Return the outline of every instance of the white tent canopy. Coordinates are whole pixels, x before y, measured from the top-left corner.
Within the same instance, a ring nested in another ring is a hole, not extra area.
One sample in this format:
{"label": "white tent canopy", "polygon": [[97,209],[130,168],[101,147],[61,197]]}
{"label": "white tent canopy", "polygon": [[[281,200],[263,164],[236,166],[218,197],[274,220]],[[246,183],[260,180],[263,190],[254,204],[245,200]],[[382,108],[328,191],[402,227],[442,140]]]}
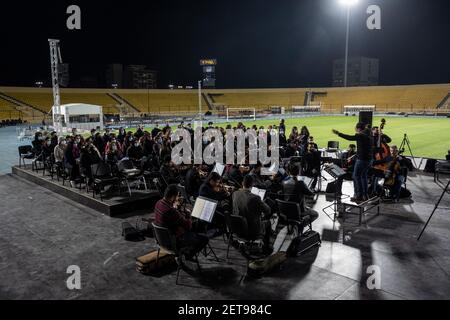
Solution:
{"label": "white tent canopy", "polygon": [[62,119],[62,129],[66,128],[69,129],[74,128],[82,130],[87,130],[94,129],[98,128],[103,129],[103,114],[101,106],[79,103],[73,103],[71,104],[66,104],[59,107],[54,106],[52,109],[53,113],[53,123],[55,128],[59,127],[58,126],[58,118]]}

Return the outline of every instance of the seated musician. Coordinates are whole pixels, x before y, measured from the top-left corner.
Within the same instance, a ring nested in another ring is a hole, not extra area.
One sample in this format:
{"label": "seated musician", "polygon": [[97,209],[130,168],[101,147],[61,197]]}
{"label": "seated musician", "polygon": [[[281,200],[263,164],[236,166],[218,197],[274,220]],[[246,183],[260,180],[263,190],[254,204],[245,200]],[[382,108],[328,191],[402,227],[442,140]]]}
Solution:
{"label": "seated musician", "polygon": [[190,260],[208,244],[208,238],[192,231],[192,224],[191,217],[182,213],[178,208],[180,203],[178,190],[176,185],[169,185],[166,189],[163,198],[156,203],[155,208],[155,218],[154,223],[158,226],[166,228],[176,237],[177,247],[184,253],[187,260]]}
{"label": "seated musician", "polygon": [[282,185],[283,189],[284,201],[295,202],[300,204],[301,215],[308,215],[312,222],[318,218],[318,213],[315,211],[305,206],[305,196],[313,196],[314,194],[303,181],[299,181],[298,178],[300,170],[299,166],[295,164],[290,164],[288,169],[289,173],[289,177],[283,181]]}
{"label": "seated musician", "polygon": [[266,180],[264,176],[261,175],[262,166],[261,162],[258,162],[249,173],[253,178],[254,182],[254,186],[260,189],[268,189],[272,186],[272,181],[268,180]]}
{"label": "seated musician", "polygon": [[312,184],[311,185],[311,189],[314,190],[316,186],[320,174],[321,158],[321,154],[318,150],[318,145],[314,142],[314,138],[310,135],[308,142],[307,148],[302,161],[302,166],[303,170],[302,175],[307,176],[313,178]]}
{"label": "seated musician", "polygon": [[199,190],[202,183],[199,170],[199,165],[194,165],[186,172],[185,181],[185,188],[188,195],[197,198],[199,194]]}
{"label": "seated musician", "polygon": [[228,180],[240,186],[242,185],[244,178],[244,174],[248,171],[246,168],[246,167],[239,165],[232,165],[232,166],[227,175]]}
{"label": "seated musician", "polygon": [[160,173],[168,185],[169,184],[177,184],[179,181],[178,174],[174,164],[171,159],[171,156],[167,155],[163,160],[163,162],[160,168]]}
{"label": "seated musician", "polygon": [[399,153],[398,147],[396,145],[392,145],[390,148],[391,155],[388,160],[387,170],[385,174],[385,186],[390,187],[391,189],[391,197],[395,202],[399,202],[401,191],[402,186],[405,181],[406,177],[402,173],[402,165],[403,157]]}
{"label": "seated musician", "polygon": [[[380,135],[380,131],[379,127],[375,126],[376,127],[372,127],[372,134],[374,141],[374,148],[379,147],[378,143],[384,144],[388,144],[392,142],[392,140],[390,137],[383,133],[381,133],[381,138]],[[377,152],[376,148],[374,151]]]}
{"label": "seated musician", "polygon": [[251,193],[251,190],[254,182],[252,176],[248,175],[243,179],[243,188],[233,193],[232,199],[233,207],[233,214],[236,215],[245,217],[248,227],[248,235],[250,239],[255,239],[262,236],[264,243],[264,249],[268,251],[270,250],[270,240],[272,231],[271,224],[269,220],[271,216],[271,210],[269,206],[262,201],[260,197]]}
{"label": "seated musician", "polygon": [[341,154],[342,167],[346,170],[346,174],[343,178],[350,181],[353,180],[352,175],[357,153],[356,152],[356,148],[357,148],[355,144],[349,144],[348,148]]}
{"label": "seated musician", "polygon": [[200,186],[199,192],[199,196],[218,201],[221,201],[227,199],[230,195],[226,190],[222,190],[224,189],[220,187],[222,177],[216,172],[212,172],[208,177],[204,183]]}

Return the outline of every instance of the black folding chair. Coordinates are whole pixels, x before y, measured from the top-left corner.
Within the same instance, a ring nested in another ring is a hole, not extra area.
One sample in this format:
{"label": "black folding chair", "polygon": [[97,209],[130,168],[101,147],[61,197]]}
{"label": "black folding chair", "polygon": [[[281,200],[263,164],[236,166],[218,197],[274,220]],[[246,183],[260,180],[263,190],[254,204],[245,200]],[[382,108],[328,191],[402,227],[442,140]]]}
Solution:
{"label": "black folding chair", "polygon": [[129,195],[130,197],[132,195],[131,191],[130,184],[138,184],[143,183],[144,185],[145,190],[147,190],[147,186],[145,178],[141,172],[141,170],[136,168],[131,160],[127,159],[122,159],[124,160],[119,161],[117,166],[121,177],[123,182],[124,180],[126,184],[128,189]]}
{"label": "black folding chair", "polygon": [[95,199],[95,193],[97,189],[100,193],[101,201],[103,201],[102,191],[105,186],[112,185],[116,185],[119,190],[120,195],[120,179],[112,175],[111,168],[109,165],[103,162],[99,162],[101,163],[91,165],[91,169],[93,181],[93,196]]}
{"label": "black folding chair", "polygon": [[34,160],[35,158],[35,156],[33,152],[32,153],[33,148],[31,145],[27,145],[25,146],[20,146],[18,147],[19,157],[19,167],[23,166],[22,165],[26,166],[26,164],[25,160]]}
{"label": "black folding chair", "polygon": [[[160,253],[161,249],[175,256],[177,264],[176,283],[178,285],[179,274],[182,267],[182,261],[181,257],[182,253],[178,247],[176,243],[176,239],[174,235],[166,228],[158,226],[152,223],[153,228],[155,237],[158,247],[158,252],[157,256],[156,265],[158,265]],[[197,264],[199,271],[200,269],[200,265],[198,259],[198,253],[195,257],[195,261]]]}

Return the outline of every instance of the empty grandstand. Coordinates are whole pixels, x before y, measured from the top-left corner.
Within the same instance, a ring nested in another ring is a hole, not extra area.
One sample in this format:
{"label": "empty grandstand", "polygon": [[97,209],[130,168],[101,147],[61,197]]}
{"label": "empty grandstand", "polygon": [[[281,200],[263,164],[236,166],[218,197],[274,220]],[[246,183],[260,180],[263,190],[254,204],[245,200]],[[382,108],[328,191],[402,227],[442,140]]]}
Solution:
{"label": "empty grandstand", "polygon": [[[431,114],[448,113],[450,88],[450,84],[432,85],[391,86],[338,88],[315,88],[311,95],[311,89],[302,88],[296,89],[267,89],[205,90],[202,96],[203,113],[208,112],[226,117],[226,109],[231,108],[255,108],[257,114],[272,113],[273,106],[282,107],[291,111],[293,106],[308,106],[304,102],[309,101],[309,106],[320,106],[321,114],[343,114],[346,106],[374,106],[377,113],[408,113]],[[61,100],[62,104],[75,103],[83,103],[101,105],[105,114],[134,116],[149,115],[194,115],[198,113],[198,92],[194,90],[139,90],[109,89],[61,89]],[[26,88],[0,87],[0,115],[1,119],[18,118],[36,121],[41,121],[43,116],[51,110],[53,100],[51,88]]]}

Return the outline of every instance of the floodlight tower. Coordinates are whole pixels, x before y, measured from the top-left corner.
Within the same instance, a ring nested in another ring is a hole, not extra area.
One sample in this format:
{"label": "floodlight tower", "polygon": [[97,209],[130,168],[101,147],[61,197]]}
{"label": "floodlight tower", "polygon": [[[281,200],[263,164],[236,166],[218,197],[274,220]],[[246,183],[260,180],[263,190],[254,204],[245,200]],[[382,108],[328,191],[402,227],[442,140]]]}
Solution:
{"label": "floodlight tower", "polygon": [[339,2],[347,8],[347,14],[346,35],[346,47],[345,52],[344,73],[344,87],[347,87],[348,81],[348,68],[349,48],[349,41],[350,23],[350,19],[351,7],[357,4],[359,0],[339,0]]}
{"label": "floodlight tower", "polygon": [[52,107],[53,115],[53,122],[56,130],[58,134],[62,133],[62,124],[61,111],[60,104],[61,106],[60,97],[60,93],[58,73],[58,67],[62,60],[60,50],[60,40],[54,39],[48,39],[50,48],[50,54],[51,70],[53,93],[53,109]]}

